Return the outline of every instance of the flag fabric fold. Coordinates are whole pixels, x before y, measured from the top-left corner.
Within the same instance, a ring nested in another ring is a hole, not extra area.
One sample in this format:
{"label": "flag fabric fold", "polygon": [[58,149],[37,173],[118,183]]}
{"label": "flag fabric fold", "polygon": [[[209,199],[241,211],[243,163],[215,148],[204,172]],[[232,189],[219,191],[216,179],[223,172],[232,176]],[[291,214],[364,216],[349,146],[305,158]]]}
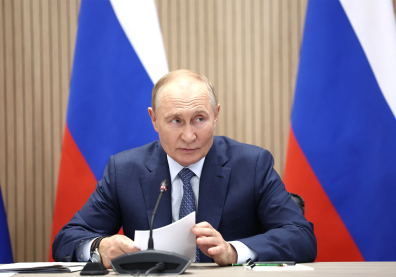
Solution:
{"label": "flag fabric fold", "polygon": [[156,81],[168,72],[168,68],[154,1],[82,0],[80,10],[66,122],[62,150],[56,199],[54,211],[49,261],[52,261],[52,242],[59,231],[83,205],[95,188],[95,183],[101,179],[105,167],[110,156],[119,152],[145,144],[159,138],[152,126],[147,110],[151,103],[151,91]]}
{"label": "flag fabric fold", "polygon": [[0,264],[13,263],[13,259],[11,243],[10,239],[8,226],[7,219],[2,197],[1,188],[0,189],[0,247]]}
{"label": "flag fabric fold", "polygon": [[289,191],[301,194],[306,201],[306,218],[314,223],[318,244],[318,261],[383,261],[396,260],[396,241],[394,237],[396,230],[396,221],[393,214],[396,188],[396,27],[393,6],[391,0],[376,1],[330,0],[310,0],[308,4],[292,113],[284,179],[286,186]]}

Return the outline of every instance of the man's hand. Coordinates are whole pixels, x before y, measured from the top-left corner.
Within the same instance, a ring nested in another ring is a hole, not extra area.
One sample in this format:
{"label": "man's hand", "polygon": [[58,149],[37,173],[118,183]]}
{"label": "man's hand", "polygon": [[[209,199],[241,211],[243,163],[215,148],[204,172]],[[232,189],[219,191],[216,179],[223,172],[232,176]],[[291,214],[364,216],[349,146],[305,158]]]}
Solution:
{"label": "man's hand", "polygon": [[192,232],[197,236],[196,242],[201,251],[206,255],[214,259],[214,260],[218,265],[223,266],[233,263],[237,263],[237,253],[234,247],[224,240],[219,232],[212,227],[208,222],[202,222],[195,225],[192,229]]}
{"label": "man's hand", "polygon": [[134,246],[134,241],[123,235],[116,235],[102,239],[99,245],[99,251],[103,265],[107,268],[111,268],[110,261],[111,260],[123,254],[128,253],[135,252],[141,250]]}

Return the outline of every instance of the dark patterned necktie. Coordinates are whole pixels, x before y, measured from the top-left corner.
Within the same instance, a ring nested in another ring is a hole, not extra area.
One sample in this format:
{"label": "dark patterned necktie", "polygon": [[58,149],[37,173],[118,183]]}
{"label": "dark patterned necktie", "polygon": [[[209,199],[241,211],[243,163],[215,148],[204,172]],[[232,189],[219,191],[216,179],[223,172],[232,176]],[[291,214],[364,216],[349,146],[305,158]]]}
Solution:
{"label": "dark patterned necktie", "polygon": [[[181,180],[182,180],[183,184],[183,194],[180,207],[179,218],[180,219],[184,218],[184,217],[193,212],[196,211],[195,196],[192,188],[190,182],[194,174],[191,170],[187,168],[183,168],[179,173],[178,175]],[[197,245],[196,247],[196,257],[195,262],[199,262],[200,261],[199,254],[199,250]]]}

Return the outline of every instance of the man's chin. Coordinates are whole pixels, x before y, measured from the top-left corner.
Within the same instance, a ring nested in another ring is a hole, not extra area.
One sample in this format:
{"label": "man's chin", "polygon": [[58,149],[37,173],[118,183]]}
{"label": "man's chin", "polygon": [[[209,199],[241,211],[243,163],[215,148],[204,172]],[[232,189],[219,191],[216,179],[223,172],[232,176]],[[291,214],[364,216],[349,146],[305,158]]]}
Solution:
{"label": "man's chin", "polygon": [[191,155],[188,157],[180,157],[180,159],[173,159],[181,165],[185,167],[187,167],[198,162],[201,159],[199,155]]}

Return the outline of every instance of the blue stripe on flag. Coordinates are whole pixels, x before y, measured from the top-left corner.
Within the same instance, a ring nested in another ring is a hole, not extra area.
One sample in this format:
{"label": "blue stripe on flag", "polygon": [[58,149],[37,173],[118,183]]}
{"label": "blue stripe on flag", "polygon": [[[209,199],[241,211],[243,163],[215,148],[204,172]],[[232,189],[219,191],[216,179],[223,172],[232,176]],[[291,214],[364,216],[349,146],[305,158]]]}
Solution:
{"label": "blue stripe on flag", "polygon": [[153,84],[122,28],[109,1],[105,0],[97,0],[95,1],[82,1],[81,5],[72,77],[67,115],[67,121],[71,134],[94,174],[97,180],[101,179],[102,173],[111,154],[142,145],[159,138],[152,126],[147,110],[151,103],[151,92]]}
{"label": "blue stripe on flag", "polygon": [[10,240],[8,227],[7,220],[2,197],[1,188],[0,189],[0,264],[9,263],[13,263],[13,258],[11,244]]}
{"label": "blue stripe on flag", "polygon": [[394,198],[396,194],[396,120],[382,94],[371,68],[355,33],[339,1],[330,0],[326,1],[310,1],[308,6],[292,118],[292,125],[296,138],[320,182],[366,260],[396,260],[396,242],[395,238],[396,222],[394,215]]}

